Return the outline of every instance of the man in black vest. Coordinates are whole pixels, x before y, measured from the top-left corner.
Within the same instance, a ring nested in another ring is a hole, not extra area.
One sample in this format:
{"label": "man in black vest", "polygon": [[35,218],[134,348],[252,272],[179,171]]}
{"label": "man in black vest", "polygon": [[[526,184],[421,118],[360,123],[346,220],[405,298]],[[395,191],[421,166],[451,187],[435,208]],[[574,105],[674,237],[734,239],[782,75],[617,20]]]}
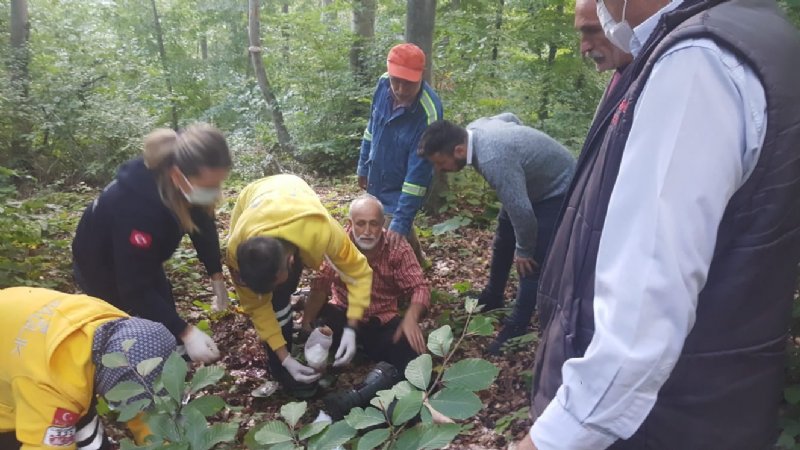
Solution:
{"label": "man in black vest", "polygon": [[598,0],[598,15],[609,41],[635,56],[616,88],[603,100],[586,140],[553,242],[543,266],[538,295],[544,328],[534,367],[531,432],[518,445],[524,449],[707,449],[746,450],[771,448],[777,436],[777,415],[782,395],[785,346],[800,253],[800,138],[800,36],[771,0]]}

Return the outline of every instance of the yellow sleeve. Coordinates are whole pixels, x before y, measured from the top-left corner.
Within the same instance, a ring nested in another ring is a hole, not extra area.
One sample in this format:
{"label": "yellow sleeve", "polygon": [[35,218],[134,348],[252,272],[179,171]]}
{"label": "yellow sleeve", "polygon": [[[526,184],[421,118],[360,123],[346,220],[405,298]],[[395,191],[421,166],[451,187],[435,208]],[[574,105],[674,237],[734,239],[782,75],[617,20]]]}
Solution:
{"label": "yellow sleeve", "polygon": [[355,246],[339,223],[331,219],[332,229],[328,255],[330,262],[346,286],[348,293],[348,300],[347,319],[360,320],[370,303],[370,299],[372,283],[372,270],[368,264],[366,257]]}
{"label": "yellow sleeve", "polygon": [[39,384],[28,378],[18,377],[12,383],[12,391],[16,404],[16,414],[15,423],[17,440],[22,444],[21,450],[55,449],[64,450],[74,450],[77,446],[75,441],[76,425],[80,417],[86,414],[89,405],[78,405],[47,386]]}
{"label": "yellow sleeve", "polygon": [[250,318],[260,338],[268,344],[272,350],[276,350],[281,347],[287,345],[283,336],[280,325],[276,317],[272,304],[272,293],[264,294],[260,296],[248,288],[237,284],[234,281],[234,286],[236,290],[239,302],[245,312]]}

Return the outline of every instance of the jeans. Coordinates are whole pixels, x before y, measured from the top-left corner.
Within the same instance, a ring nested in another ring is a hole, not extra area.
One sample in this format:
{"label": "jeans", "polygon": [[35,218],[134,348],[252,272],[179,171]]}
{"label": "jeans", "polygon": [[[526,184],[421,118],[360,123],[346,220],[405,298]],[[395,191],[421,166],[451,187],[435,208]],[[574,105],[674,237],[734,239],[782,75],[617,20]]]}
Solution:
{"label": "jeans", "polygon": [[[505,289],[514,260],[516,248],[516,240],[513,226],[506,210],[502,207],[498,215],[498,224],[494,238],[489,280],[481,296],[502,305]],[[532,204],[538,223],[538,229],[536,247],[534,258],[539,265],[544,262],[556,226],[564,196],[558,196]],[[516,300],[513,310],[507,321],[508,325],[519,327],[528,327],[535,309],[540,269],[527,276],[521,277]]]}

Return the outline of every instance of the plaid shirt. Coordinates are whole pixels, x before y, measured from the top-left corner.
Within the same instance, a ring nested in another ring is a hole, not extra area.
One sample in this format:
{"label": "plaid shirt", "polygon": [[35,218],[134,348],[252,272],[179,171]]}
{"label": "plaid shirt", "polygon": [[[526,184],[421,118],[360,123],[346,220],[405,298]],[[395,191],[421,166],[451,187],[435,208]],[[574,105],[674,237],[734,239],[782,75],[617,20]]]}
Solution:
{"label": "plaid shirt", "polygon": [[[383,233],[375,248],[379,249],[368,262],[373,271],[373,278],[370,305],[366,310],[362,321],[366,321],[375,316],[384,324],[398,315],[398,297],[411,296],[411,303],[416,303],[428,308],[430,303],[430,290],[429,285],[410,245],[403,238],[396,246],[390,246]],[[321,291],[331,295],[330,303],[343,307],[347,307],[347,288],[331,265],[326,261],[311,282],[311,289]],[[352,231],[348,230],[349,237],[353,239]]]}

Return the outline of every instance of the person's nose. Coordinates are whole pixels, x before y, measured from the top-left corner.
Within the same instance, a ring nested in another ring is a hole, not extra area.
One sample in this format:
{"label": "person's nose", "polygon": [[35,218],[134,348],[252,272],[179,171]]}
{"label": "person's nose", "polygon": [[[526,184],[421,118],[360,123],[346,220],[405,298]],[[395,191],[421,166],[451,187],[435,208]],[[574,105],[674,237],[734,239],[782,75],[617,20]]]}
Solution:
{"label": "person's nose", "polygon": [[580,44],[580,51],[582,56],[586,56],[588,52],[592,51],[592,46],[590,41],[584,37],[582,36],[581,35]]}

